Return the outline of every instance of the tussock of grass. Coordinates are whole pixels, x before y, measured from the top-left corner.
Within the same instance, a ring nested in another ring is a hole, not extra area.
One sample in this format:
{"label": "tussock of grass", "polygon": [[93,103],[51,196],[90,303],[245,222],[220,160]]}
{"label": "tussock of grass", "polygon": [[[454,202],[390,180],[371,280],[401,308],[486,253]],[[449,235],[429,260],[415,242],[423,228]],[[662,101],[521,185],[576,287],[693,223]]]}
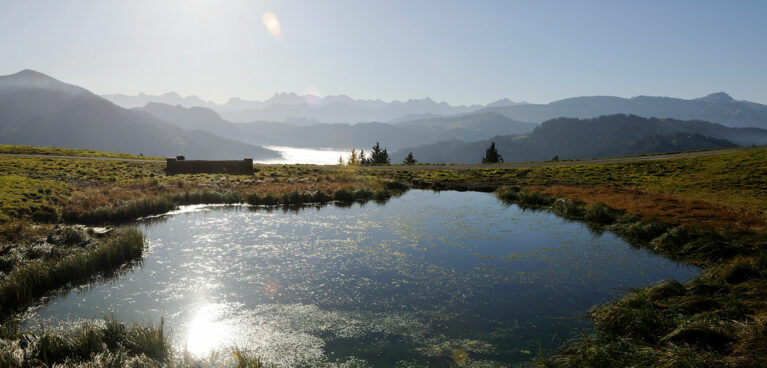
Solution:
{"label": "tussock of grass", "polygon": [[222,367],[263,368],[269,366],[258,357],[247,351],[235,347],[230,352],[211,352],[211,358],[196,358],[186,354],[174,354],[169,336],[166,332],[163,319],[157,324],[126,324],[110,316],[101,321],[87,322],[77,327],[63,331],[47,329],[43,327],[34,332],[21,334],[14,328],[0,332],[0,367],[29,367],[48,366],[82,368],[165,367],[169,368]]}
{"label": "tussock of grass", "polygon": [[637,290],[621,299],[593,308],[589,312],[595,326],[595,333],[570,342],[551,358],[539,360],[537,364],[544,367],[604,367],[627,366],[657,367],[680,366],[730,366],[733,361],[748,367],[765,361],[741,347],[748,345],[759,351],[767,351],[767,342],[757,342],[756,336],[762,336],[765,332],[763,317],[751,317],[757,312],[767,310],[764,292],[767,288],[767,251],[762,246],[767,243],[766,235],[747,231],[725,232],[707,227],[668,224],[655,218],[642,218],[618,211],[600,203],[584,204],[540,193],[536,195],[523,189],[512,187],[500,187],[496,193],[501,199],[526,207],[551,209],[563,217],[585,221],[598,229],[610,230],[637,246],[646,247],[680,261],[694,263],[707,267],[704,274],[684,284],[671,280],[652,287]]}
{"label": "tussock of grass", "polygon": [[354,192],[344,188],[336,190],[333,194],[333,199],[340,202],[344,202],[349,203],[354,201],[355,197]]}
{"label": "tussock of grass", "polygon": [[588,222],[603,225],[608,225],[614,223],[620,214],[616,211],[610,208],[603,203],[599,202],[594,203],[590,204],[585,208],[584,215],[584,220]]}
{"label": "tussock of grass", "polygon": [[60,259],[48,259],[35,262],[28,262],[16,267],[5,277],[0,280],[0,320],[6,318],[13,312],[27,305],[45,293],[73,282],[86,280],[101,272],[110,271],[133,259],[141,256],[144,245],[144,238],[142,233],[134,228],[125,228],[119,230],[106,241],[97,243],[88,249],[70,255]]}

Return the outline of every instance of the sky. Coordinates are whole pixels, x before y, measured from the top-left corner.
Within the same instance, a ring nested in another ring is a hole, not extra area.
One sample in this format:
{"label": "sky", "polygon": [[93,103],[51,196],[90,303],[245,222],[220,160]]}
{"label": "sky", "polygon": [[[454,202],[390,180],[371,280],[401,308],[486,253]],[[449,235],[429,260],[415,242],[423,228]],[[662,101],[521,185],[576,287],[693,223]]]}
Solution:
{"label": "sky", "polygon": [[0,76],[31,68],[98,93],[159,94],[171,91],[224,103],[230,97],[263,100],[280,91],[326,95],[345,94],[356,98],[394,100],[429,97],[454,104],[483,104],[505,97],[518,101],[545,103],[564,98],[587,95],[698,97],[723,90],[735,98],[767,104],[767,1],[718,1],[700,0],[678,1],[493,1],[333,0],[281,1],[197,0],[175,1],[151,0],[70,0],[66,1],[4,0],[0,3]]}

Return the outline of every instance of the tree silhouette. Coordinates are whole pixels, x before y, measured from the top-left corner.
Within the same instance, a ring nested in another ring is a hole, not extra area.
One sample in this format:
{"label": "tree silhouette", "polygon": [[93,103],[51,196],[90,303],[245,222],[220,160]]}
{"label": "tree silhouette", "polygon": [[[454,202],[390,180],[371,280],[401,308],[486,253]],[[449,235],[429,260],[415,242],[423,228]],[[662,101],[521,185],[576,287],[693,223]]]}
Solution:
{"label": "tree silhouette", "polygon": [[347,165],[350,166],[357,166],[359,163],[359,159],[357,153],[355,149],[353,149],[352,148],[351,153],[347,161]]}
{"label": "tree silhouette", "polygon": [[412,165],[418,162],[415,160],[412,152],[410,152],[403,161],[403,164],[408,165]]}
{"label": "tree silhouette", "polygon": [[381,148],[378,141],[375,146],[372,147],[372,151],[370,157],[370,163],[377,165],[381,164],[385,165],[390,163],[390,159],[386,148]]}
{"label": "tree silhouette", "polygon": [[502,157],[498,152],[495,147],[495,142],[492,142],[490,146],[486,151],[485,155],[482,159],[482,163],[500,163],[504,162]]}

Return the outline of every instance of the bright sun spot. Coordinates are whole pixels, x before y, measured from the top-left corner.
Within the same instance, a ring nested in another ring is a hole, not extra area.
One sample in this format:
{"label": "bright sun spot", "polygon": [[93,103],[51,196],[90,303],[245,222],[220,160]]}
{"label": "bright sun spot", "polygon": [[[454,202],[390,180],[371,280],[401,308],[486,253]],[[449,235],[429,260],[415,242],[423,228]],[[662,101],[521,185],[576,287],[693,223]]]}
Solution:
{"label": "bright sun spot", "polygon": [[262,18],[264,25],[269,33],[275,36],[279,36],[281,32],[281,25],[279,20],[275,14],[271,12],[267,11]]}
{"label": "bright sun spot", "polygon": [[209,353],[221,345],[225,337],[226,327],[221,321],[217,320],[218,314],[218,306],[213,304],[208,304],[198,309],[192,317],[187,330],[186,337],[186,347],[187,351],[195,355],[201,356]]}

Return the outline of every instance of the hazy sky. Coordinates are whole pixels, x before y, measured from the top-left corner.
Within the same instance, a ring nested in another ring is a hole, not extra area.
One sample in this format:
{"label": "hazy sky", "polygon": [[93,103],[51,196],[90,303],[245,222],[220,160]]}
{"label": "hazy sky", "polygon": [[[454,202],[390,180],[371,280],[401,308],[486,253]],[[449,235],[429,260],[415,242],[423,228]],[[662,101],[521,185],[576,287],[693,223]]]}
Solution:
{"label": "hazy sky", "polygon": [[404,99],[430,97],[456,104],[486,103],[502,97],[533,102],[545,102],[578,95],[614,95],[628,97],[642,94],[691,98],[722,90],[738,98],[767,104],[767,1],[475,1],[363,1],[257,1],[158,1],[104,0],[82,1],[47,1],[3,0],[0,4],[0,74],[10,74],[28,67],[100,93],[162,93],[172,90],[222,102],[231,96],[260,100],[282,91],[292,92],[317,91],[322,94],[345,94],[358,98]]}

